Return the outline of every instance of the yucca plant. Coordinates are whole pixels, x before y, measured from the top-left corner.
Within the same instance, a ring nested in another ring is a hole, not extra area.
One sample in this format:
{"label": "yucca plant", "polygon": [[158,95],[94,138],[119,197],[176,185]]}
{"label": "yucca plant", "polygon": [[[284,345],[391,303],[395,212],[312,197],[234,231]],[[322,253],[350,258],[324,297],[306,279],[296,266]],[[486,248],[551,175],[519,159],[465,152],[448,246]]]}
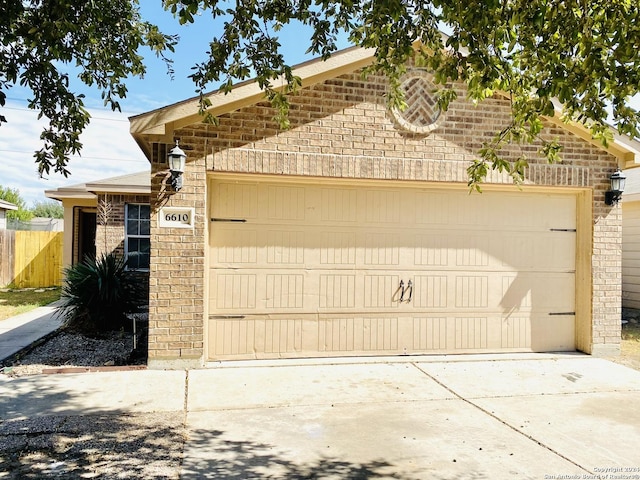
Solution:
{"label": "yucca plant", "polygon": [[126,269],[126,259],[113,253],[94,258],[88,257],[81,262],[66,268],[64,272],[65,278],[57,313],[63,319],[63,325],[67,328],[91,334],[130,327],[127,314],[141,312],[147,303],[146,287],[135,273]]}

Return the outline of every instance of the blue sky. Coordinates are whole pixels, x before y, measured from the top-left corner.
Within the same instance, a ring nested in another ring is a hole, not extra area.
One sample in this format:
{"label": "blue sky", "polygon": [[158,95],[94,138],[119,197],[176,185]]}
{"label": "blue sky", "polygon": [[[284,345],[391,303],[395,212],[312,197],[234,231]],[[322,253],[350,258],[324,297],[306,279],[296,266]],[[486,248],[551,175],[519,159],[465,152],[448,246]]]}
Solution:
{"label": "blue sky", "polygon": [[[209,40],[223,28],[221,19],[213,20],[208,13],[196,18],[196,23],[181,26],[171,14],[162,9],[160,0],[142,0],[141,13],[144,18],[158,25],[164,33],[180,35],[180,41],[173,55],[175,76],[172,80],[167,73],[166,65],[147,50],[143,51],[148,69],[144,79],[132,78],[127,83],[129,94],[121,102],[122,114],[104,108],[98,91],[84,86],[79,80],[73,86],[76,91],[86,95],[85,103],[92,116],[92,123],[80,138],[84,146],[81,157],[72,157],[69,167],[72,175],[67,178],[53,172],[43,179],[39,178],[33,156],[33,151],[39,148],[42,124],[38,122],[36,114],[26,108],[30,92],[20,87],[11,88],[7,93],[8,100],[5,108],[1,109],[9,123],[0,125],[0,149],[6,173],[0,177],[0,186],[18,189],[29,207],[34,201],[45,201],[44,190],[140,171],[150,168],[148,162],[130,135],[128,117],[168,105],[196,95],[194,85],[188,77],[192,66],[205,59]],[[304,27],[292,25],[279,34],[286,60],[293,65],[307,60],[311,57],[305,54],[309,36]],[[344,41],[342,47],[349,46]],[[212,85],[211,91],[218,86]]]}
{"label": "blue sky", "polygon": [[[44,190],[136,172],[150,168],[148,162],[130,135],[128,117],[139,114],[195,96],[195,87],[188,77],[194,64],[205,59],[209,40],[222,29],[222,19],[213,20],[208,12],[197,18],[195,24],[181,25],[171,14],[162,9],[161,0],[141,0],[141,13],[144,18],[158,25],[164,33],[180,35],[180,41],[172,57],[174,61],[175,79],[168,76],[165,64],[148,51],[140,52],[145,56],[148,70],[144,79],[130,79],[127,83],[129,91],[127,98],[121,101],[122,113],[112,111],[104,108],[98,91],[85,86],[78,80],[74,86],[77,91],[86,95],[85,103],[93,117],[91,124],[83,134],[81,140],[84,145],[82,157],[72,157],[69,167],[72,176],[66,178],[59,174],[52,173],[43,179],[39,178],[33,158],[33,151],[41,147],[39,138],[41,127],[34,112],[27,110],[26,103],[31,93],[17,86],[9,90],[6,108],[0,109],[10,123],[0,126],[0,153],[5,171],[0,177],[0,186],[17,188],[30,207],[34,202],[46,200]],[[286,60],[293,65],[309,59],[305,52],[308,46],[309,29],[298,25],[292,25],[278,33]],[[340,48],[348,47],[347,41],[341,40]],[[636,108],[640,107],[640,98],[633,103]],[[218,86],[212,85],[211,91]]]}

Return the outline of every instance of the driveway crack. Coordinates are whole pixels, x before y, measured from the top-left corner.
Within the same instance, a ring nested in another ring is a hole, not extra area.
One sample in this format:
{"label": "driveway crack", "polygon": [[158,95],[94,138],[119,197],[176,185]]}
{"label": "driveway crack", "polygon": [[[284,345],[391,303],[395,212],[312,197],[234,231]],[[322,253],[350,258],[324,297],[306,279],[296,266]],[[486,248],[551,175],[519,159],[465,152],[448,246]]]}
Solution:
{"label": "driveway crack", "polygon": [[413,366],[427,377],[449,392],[456,398],[471,406],[492,418],[520,435],[537,444],[548,451],[561,458],[589,474],[593,475],[594,473],[570,458],[564,455],[548,445],[538,440],[517,427],[505,421],[492,412],[475,403],[471,400],[464,397],[444,383],[442,382],[415,363],[411,363]]}

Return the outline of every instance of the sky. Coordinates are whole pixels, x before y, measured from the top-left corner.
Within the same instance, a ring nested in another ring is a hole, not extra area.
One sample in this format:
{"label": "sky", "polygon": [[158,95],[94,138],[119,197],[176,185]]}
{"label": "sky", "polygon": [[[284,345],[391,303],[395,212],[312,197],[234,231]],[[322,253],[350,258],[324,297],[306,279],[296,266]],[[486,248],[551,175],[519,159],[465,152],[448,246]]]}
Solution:
{"label": "sky", "polygon": [[[91,124],[82,134],[83,149],[81,155],[72,157],[68,167],[72,175],[68,177],[52,172],[44,178],[39,177],[32,153],[41,146],[39,138],[42,126],[37,119],[37,114],[27,108],[27,100],[31,95],[29,91],[18,86],[7,91],[7,104],[0,111],[7,119],[8,123],[0,125],[0,152],[3,168],[0,178],[0,186],[18,189],[28,208],[38,201],[46,201],[45,190],[137,172],[149,169],[149,163],[129,133],[129,117],[181,101],[196,95],[194,85],[188,77],[192,66],[205,59],[209,40],[223,28],[221,19],[213,20],[208,13],[196,18],[195,23],[181,26],[171,13],[163,10],[160,0],[140,0],[141,17],[156,24],[165,34],[179,34],[180,41],[171,57],[174,61],[175,75],[173,79],[167,74],[167,66],[148,51],[142,50],[148,70],[144,79],[132,78],[126,82],[129,92],[126,98],[120,101],[122,112],[113,112],[103,106],[99,91],[85,86],[78,80],[74,86],[78,92],[86,95],[85,104],[92,116]],[[308,45],[309,31],[303,27],[294,25],[278,33],[285,59],[292,65],[311,59],[305,52]],[[346,40],[340,39],[339,48],[349,47]],[[631,103],[636,108],[640,107],[640,96]],[[217,89],[218,85],[212,85],[211,90]]]}
{"label": "sky", "polygon": [[[139,52],[146,58],[147,72],[144,79],[132,78],[126,82],[129,91],[126,98],[120,101],[122,112],[114,112],[104,107],[98,90],[86,87],[78,80],[75,90],[86,95],[85,104],[92,116],[91,124],[80,137],[84,147],[80,156],[73,156],[68,166],[71,174],[68,178],[53,172],[40,179],[32,153],[41,146],[39,137],[43,124],[37,120],[37,114],[27,108],[27,100],[31,95],[27,89],[17,86],[7,91],[7,104],[0,111],[7,119],[8,123],[0,125],[0,155],[2,159],[3,170],[0,174],[0,186],[18,189],[27,206],[31,207],[34,203],[48,200],[44,194],[45,190],[137,172],[149,169],[149,163],[129,133],[129,117],[143,113],[195,96],[195,87],[188,77],[194,64],[205,59],[209,40],[217,33],[221,31],[222,23],[219,19],[214,21],[208,14],[198,17],[195,23],[181,26],[171,14],[162,9],[161,0],[143,0],[140,7],[143,18],[157,24],[164,33],[180,35],[180,41],[171,57],[174,61],[175,77],[171,79],[163,62],[146,50]],[[292,64],[300,63],[311,58],[304,53],[308,44],[299,40],[309,38],[299,27],[293,27],[281,34],[281,42],[286,60]]]}

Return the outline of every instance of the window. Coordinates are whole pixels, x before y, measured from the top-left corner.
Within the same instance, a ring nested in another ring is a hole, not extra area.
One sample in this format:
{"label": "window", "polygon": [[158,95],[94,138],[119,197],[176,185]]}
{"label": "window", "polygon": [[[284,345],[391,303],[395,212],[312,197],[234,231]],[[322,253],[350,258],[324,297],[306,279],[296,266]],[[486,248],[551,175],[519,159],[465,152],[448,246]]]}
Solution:
{"label": "window", "polygon": [[148,270],[150,263],[150,209],[149,205],[133,204],[126,204],[126,211],[125,238],[125,253],[129,261],[128,268],[136,270]]}

